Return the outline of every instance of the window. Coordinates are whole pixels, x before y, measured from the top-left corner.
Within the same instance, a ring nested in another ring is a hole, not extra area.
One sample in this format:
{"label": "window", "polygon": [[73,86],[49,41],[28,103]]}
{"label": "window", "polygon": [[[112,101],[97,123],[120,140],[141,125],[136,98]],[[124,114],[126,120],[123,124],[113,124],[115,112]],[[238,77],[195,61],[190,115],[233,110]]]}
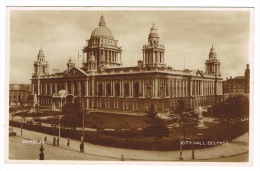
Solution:
{"label": "window", "polygon": [[147,97],[151,97],[151,87],[149,86],[147,86],[146,91],[146,95]]}
{"label": "window", "polygon": [[129,85],[130,84],[126,83],[124,85],[124,96],[127,97],[129,96]]}
{"label": "window", "polygon": [[106,94],[107,96],[111,96],[111,84],[106,84]]}
{"label": "window", "polygon": [[119,83],[116,83],[115,86],[115,96],[120,96],[120,87]]}
{"label": "window", "polygon": [[98,96],[102,96],[103,94],[103,86],[104,85],[100,84],[98,86]]}
{"label": "window", "polygon": [[136,83],[134,85],[134,97],[139,97],[139,85],[140,84]]}

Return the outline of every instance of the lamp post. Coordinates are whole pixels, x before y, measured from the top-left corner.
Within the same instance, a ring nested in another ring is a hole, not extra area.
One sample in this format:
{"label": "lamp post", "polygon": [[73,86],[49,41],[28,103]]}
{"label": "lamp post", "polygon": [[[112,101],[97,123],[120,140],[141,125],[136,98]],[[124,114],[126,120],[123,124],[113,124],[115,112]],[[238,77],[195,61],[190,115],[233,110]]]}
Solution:
{"label": "lamp post", "polygon": [[183,160],[182,153],[182,138],[180,134],[180,154],[179,159],[182,160]]}
{"label": "lamp post", "polygon": [[60,116],[58,114],[59,124],[59,136],[58,137],[60,141]]}
{"label": "lamp post", "polygon": [[198,121],[198,115],[194,113],[192,116],[193,117],[194,131],[192,138],[192,159],[195,159],[195,154],[194,139],[195,135],[197,135]]}
{"label": "lamp post", "polygon": [[21,136],[22,138],[22,134],[23,124],[23,114],[24,116],[23,111],[23,105],[21,105],[22,109],[21,124]]}
{"label": "lamp post", "polygon": [[84,134],[85,130],[84,132],[85,128],[85,109],[84,102],[82,102],[82,110],[83,116],[82,121],[83,119],[82,128],[82,135],[80,149],[81,152],[84,152]]}

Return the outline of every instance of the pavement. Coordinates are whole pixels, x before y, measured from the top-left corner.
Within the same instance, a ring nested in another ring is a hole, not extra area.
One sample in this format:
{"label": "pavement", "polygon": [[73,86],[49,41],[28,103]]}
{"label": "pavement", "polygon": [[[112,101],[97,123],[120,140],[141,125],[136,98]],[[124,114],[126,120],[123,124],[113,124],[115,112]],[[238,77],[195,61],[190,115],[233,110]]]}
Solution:
{"label": "pavement", "polygon": [[[84,153],[81,153],[79,149],[80,141],[74,140],[70,140],[70,144],[71,145],[67,146],[67,138],[62,138],[61,136],[59,143],[59,147],[55,146],[55,148],[60,148],[60,150],[66,151],[77,152],[82,154],[96,156],[97,157],[108,160],[122,160],[122,156],[125,161],[180,161],[180,151],[155,151],[137,150],[125,149],[96,145],[84,142],[85,148]],[[183,161],[210,161],[214,159],[229,157],[235,156],[243,154],[248,154],[249,150],[249,146],[248,133],[246,133],[229,142],[211,142],[213,141],[205,142],[195,142],[198,144],[207,146],[213,143],[217,143],[222,144],[218,146],[201,149],[196,149],[194,155],[195,153],[195,159],[192,159],[192,150],[183,150],[182,155]],[[43,141],[46,136],[47,140],[44,146],[53,146],[53,136],[51,135],[41,133],[27,130],[23,129],[22,139],[29,139],[39,141]],[[20,136],[21,129],[14,127],[14,130],[17,134],[17,136]],[[185,141],[181,141],[182,144],[190,145],[191,142]],[[248,162],[248,157],[244,162]]]}

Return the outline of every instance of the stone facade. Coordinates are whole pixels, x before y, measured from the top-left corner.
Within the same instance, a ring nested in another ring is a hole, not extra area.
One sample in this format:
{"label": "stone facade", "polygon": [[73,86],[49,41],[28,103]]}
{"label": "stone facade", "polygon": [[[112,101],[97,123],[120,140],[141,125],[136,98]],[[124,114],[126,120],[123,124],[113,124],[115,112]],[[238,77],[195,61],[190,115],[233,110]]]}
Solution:
{"label": "stone facade", "polygon": [[9,104],[12,105],[19,105],[19,102],[22,101],[24,102],[27,101],[29,96],[30,96],[31,92],[31,84],[10,84],[9,87]]}
{"label": "stone facade", "polygon": [[223,80],[224,93],[227,98],[230,95],[240,94],[249,95],[250,85],[250,73],[249,64],[247,64],[246,67],[244,76],[238,76],[234,78],[230,77],[229,79],[227,78],[224,82]]}
{"label": "stone facade", "polygon": [[[76,97],[86,104],[85,106],[89,109],[104,111],[126,113],[142,114],[146,112],[151,104],[154,104],[157,111],[161,113],[166,113],[175,108],[176,104],[179,99],[184,99],[187,105],[192,109],[201,106],[209,106],[220,100],[222,96],[222,80],[220,72],[220,62],[217,58],[215,48],[211,47],[209,58],[206,62],[206,71],[196,70],[175,70],[171,67],[166,65],[164,59],[165,47],[160,44],[158,31],[154,24],[151,29],[148,38],[148,44],[143,46],[143,61],[139,60],[136,67],[121,67],[121,55],[122,49],[117,44],[110,29],[106,27],[104,16],[100,17],[99,27],[92,32],[91,37],[87,44],[82,50],[83,56],[83,63],[81,68],[75,66],[74,62],[70,59],[67,64],[67,70],[61,72],[57,71],[51,74],[37,71],[33,73],[32,80],[32,94],[37,94],[39,105],[45,105],[54,106],[54,100],[58,95],[60,90],[66,90],[68,94]],[[43,53],[41,49],[39,53]],[[45,58],[41,60],[45,61]]]}

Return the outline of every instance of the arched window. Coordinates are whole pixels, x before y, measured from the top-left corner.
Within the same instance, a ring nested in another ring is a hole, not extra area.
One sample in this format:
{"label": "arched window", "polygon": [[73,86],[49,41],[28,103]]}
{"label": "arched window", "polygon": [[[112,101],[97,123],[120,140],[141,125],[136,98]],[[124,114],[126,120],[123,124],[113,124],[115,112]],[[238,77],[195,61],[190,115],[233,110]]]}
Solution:
{"label": "arched window", "polygon": [[151,87],[149,86],[147,86],[146,91],[146,95],[147,97],[151,97]]}
{"label": "arched window", "polygon": [[126,83],[124,85],[124,96],[127,97],[129,96],[129,85],[130,84]]}
{"label": "arched window", "polygon": [[119,83],[116,83],[115,86],[115,96],[120,96],[120,87]]}
{"label": "arched window", "polygon": [[98,96],[102,96],[103,94],[103,86],[104,85],[100,84],[98,86]]}
{"label": "arched window", "polygon": [[50,93],[50,86],[51,85],[47,84],[47,93],[45,93],[49,95]]}
{"label": "arched window", "polygon": [[107,96],[111,96],[111,84],[106,84],[106,94]]}
{"label": "arched window", "polygon": [[134,85],[134,97],[139,97],[139,85],[140,84],[136,83]]}

